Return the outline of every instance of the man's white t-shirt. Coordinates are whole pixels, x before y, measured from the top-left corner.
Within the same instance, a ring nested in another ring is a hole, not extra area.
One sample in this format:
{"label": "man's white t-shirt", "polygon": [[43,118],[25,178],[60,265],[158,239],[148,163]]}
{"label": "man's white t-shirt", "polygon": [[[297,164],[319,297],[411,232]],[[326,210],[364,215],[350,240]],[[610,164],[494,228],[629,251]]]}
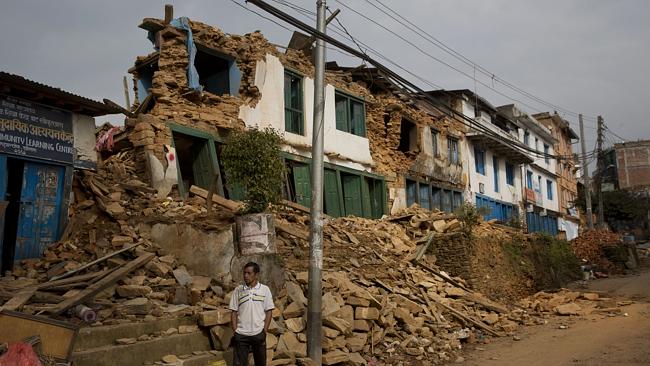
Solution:
{"label": "man's white t-shirt", "polygon": [[252,336],[261,333],[263,329],[266,315],[266,311],[274,309],[274,305],[272,295],[269,287],[258,282],[258,284],[251,288],[245,285],[241,285],[236,287],[232,294],[229,306],[230,310],[237,312],[237,326],[236,333],[247,336]]}

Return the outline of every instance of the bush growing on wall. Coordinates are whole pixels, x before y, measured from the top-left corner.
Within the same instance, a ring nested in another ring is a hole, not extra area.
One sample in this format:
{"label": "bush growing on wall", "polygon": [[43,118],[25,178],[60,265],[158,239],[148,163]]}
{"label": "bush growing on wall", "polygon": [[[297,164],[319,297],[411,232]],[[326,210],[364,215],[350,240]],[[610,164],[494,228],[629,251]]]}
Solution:
{"label": "bush growing on wall", "polygon": [[237,187],[244,190],[244,200],[245,206],[241,213],[257,213],[264,212],[270,204],[274,204],[280,201],[285,167],[281,153],[281,147],[284,141],[277,131],[271,128],[261,129],[251,129],[240,131],[232,131],[222,152],[222,162],[226,175],[228,188],[232,190]]}

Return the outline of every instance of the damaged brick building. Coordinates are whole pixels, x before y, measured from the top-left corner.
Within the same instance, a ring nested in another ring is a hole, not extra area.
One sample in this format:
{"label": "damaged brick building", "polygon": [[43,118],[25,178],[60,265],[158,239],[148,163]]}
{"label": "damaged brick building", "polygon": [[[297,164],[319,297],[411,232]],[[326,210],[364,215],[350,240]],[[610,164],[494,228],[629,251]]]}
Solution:
{"label": "damaged brick building", "polygon": [[[312,135],[313,85],[314,68],[308,54],[292,46],[281,52],[257,31],[243,36],[230,35],[210,26],[181,18],[169,22],[146,18],[140,27],[148,31],[156,51],[138,59],[129,71],[133,74],[136,102],[126,123],[127,128],[124,134],[136,150],[138,172],[147,177],[161,195],[167,195],[176,183],[181,195],[185,195],[191,185],[207,188],[215,180],[217,193],[236,200],[242,193],[226,183],[219,164],[220,151],[230,129],[271,127],[282,133],[286,143],[283,149],[287,168],[285,198],[306,206],[310,206],[310,161]],[[423,207],[451,212],[462,203],[465,181],[459,147],[464,137],[462,127],[428,102],[399,97],[400,90],[372,69],[349,69],[330,64],[326,72],[324,209],[327,214],[334,217],[350,215],[375,218],[417,203]]]}

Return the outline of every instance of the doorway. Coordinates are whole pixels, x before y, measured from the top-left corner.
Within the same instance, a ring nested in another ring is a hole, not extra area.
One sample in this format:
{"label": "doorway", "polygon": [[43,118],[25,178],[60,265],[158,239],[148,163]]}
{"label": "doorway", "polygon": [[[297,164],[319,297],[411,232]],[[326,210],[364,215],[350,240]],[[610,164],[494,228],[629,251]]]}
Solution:
{"label": "doorway", "polygon": [[4,192],[0,192],[0,198],[3,198],[7,205],[4,217],[4,228],[2,236],[2,271],[11,270],[14,262],[23,259],[40,257],[48,246],[57,241],[60,235],[61,209],[63,198],[65,174],[65,168],[61,166],[43,164],[12,158],[6,158],[5,164],[6,187]]}

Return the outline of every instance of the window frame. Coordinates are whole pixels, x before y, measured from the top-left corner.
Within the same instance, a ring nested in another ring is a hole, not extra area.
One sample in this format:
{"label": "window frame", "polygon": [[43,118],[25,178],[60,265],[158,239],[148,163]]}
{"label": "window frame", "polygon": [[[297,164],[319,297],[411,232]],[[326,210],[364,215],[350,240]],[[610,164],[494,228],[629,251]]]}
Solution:
{"label": "window frame", "polygon": [[514,164],[512,164],[506,161],[505,163],[506,177],[506,184],[514,187],[515,174],[514,173]]}
{"label": "window frame", "polygon": [[524,134],[523,139],[524,139],[524,143],[526,146],[530,146],[530,134],[527,130],[523,132],[525,133]]}
{"label": "window frame", "polygon": [[547,155],[549,155],[550,147],[548,144],[544,143],[543,145],[544,153],[544,159],[546,164],[550,164],[550,157]]}
{"label": "window frame", "polygon": [[[354,96],[343,91],[337,89],[335,92],[335,99],[334,103],[335,109],[335,118],[336,130],[352,134],[361,137],[366,138],[367,136],[366,115],[365,100],[361,98]],[[352,107],[352,102],[361,104],[362,108],[362,116],[361,120],[363,125],[360,127],[362,134],[357,133],[353,132],[352,128],[353,122],[351,113]],[[337,97],[346,98],[346,112],[345,129],[339,128],[341,124],[339,121],[339,115],[337,112]]]}
{"label": "window frame", "polygon": [[554,199],[553,188],[553,184],[552,180],[548,179],[546,179],[547,187],[547,199],[553,201]]}
{"label": "window frame", "polygon": [[500,193],[499,178],[499,171],[500,173],[499,164],[499,160],[497,156],[493,154],[492,164],[493,162],[493,170],[494,178],[493,176],[494,184],[494,191],[498,193],[499,191]]}
{"label": "window frame", "polygon": [[[436,185],[430,182],[407,176],[405,178],[406,203],[409,208],[413,203],[417,203],[421,207],[431,211],[436,210],[449,213],[453,213],[456,208],[460,207],[465,201],[464,195],[462,190],[454,188],[450,188]],[[428,204],[429,208],[422,206],[421,199],[421,187],[426,185]],[[448,202],[449,210],[445,209]],[[457,202],[457,197],[460,197],[460,202]]]}
{"label": "window frame", "polygon": [[[300,101],[299,102],[301,109],[299,110],[291,106],[287,106],[287,92],[285,89],[284,98],[284,105],[285,119],[284,123],[285,131],[291,133],[304,136],[305,134],[304,92],[304,76],[291,70],[285,69],[284,72],[284,81],[288,75],[299,79],[299,84],[298,88]],[[288,119],[290,114],[292,115],[294,113],[299,113],[301,117],[299,126],[298,131],[294,131],[289,129]],[[284,85],[286,89],[286,81]]]}
{"label": "window frame", "polygon": [[479,148],[475,146],[474,149],[475,170],[477,174],[486,175],[485,166],[485,159],[486,151]]}
{"label": "window frame", "polygon": [[[447,138],[447,147],[448,159],[450,163],[451,164],[456,165],[460,165],[460,157],[459,140],[460,139],[449,136]],[[452,150],[452,145],[454,145],[456,150]],[[451,158],[454,157],[453,159]]]}
{"label": "window frame", "polygon": [[432,139],[432,150],[434,158],[439,156],[438,141],[439,131],[432,127],[430,130],[431,135]]}

